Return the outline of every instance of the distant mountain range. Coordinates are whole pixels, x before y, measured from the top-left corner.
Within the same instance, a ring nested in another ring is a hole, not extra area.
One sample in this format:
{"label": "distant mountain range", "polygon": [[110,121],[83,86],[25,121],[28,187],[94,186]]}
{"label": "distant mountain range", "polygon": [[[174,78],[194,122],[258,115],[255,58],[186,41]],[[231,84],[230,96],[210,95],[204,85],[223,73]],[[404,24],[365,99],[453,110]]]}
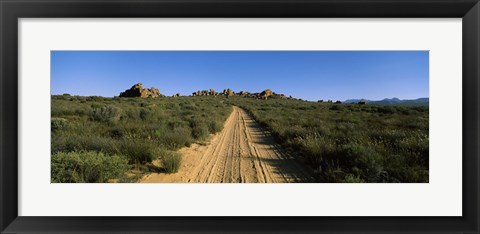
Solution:
{"label": "distant mountain range", "polygon": [[376,101],[364,99],[349,99],[344,102],[347,103],[351,103],[366,102],[370,104],[392,105],[428,105],[429,103],[429,98],[422,98],[414,99],[406,100],[408,99],[403,100],[393,97],[395,98],[388,99],[390,98],[384,98],[386,99]]}

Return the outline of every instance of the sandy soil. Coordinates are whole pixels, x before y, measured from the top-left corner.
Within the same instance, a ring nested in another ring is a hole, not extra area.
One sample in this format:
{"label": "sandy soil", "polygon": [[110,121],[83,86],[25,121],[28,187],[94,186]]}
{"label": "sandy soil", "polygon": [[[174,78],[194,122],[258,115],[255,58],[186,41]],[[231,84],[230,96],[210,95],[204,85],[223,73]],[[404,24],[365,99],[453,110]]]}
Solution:
{"label": "sandy soil", "polygon": [[225,123],[223,130],[212,137],[210,142],[206,145],[193,144],[191,147],[186,147],[179,150],[183,157],[182,166],[178,172],[173,174],[155,173],[149,174],[143,177],[140,182],[152,183],[175,182],[185,183],[189,182],[198,183],[270,183],[303,182],[308,182],[312,179],[308,169],[301,165],[294,159],[281,149],[270,134],[266,131],[242,109],[238,107],[233,107],[233,111]]}

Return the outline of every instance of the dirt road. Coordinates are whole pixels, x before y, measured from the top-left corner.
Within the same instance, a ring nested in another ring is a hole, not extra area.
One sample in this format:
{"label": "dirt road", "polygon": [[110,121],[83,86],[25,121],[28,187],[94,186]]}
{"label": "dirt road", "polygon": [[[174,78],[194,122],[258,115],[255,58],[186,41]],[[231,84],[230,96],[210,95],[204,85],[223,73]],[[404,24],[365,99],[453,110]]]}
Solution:
{"label": "dirt road", "polygon": [[233,107],[233,112],[226,121],[222,131],[213,136],[209,144],[205,145],[195,144],[188,148],[184,148],[179,151],[183,156],[182,166],[179,172],[172,174],[154,173],[145,176],[140,182],[163,183],[161,182],[228,183],[275,183],[298,182],[307,182],[312,180],[308,169],[298,163],[295,159],[283,152],[279,145],[275,143],[273,137],[266,131],[242,109],[238,107]]}

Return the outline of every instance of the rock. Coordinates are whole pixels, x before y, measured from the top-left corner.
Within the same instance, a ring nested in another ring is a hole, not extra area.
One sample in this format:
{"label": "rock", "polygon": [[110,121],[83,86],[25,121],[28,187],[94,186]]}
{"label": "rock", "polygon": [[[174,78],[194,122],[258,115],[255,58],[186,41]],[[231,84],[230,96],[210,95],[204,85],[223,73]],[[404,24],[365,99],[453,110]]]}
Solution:
{"label": "rock", "polygon": [[269,89],[267,89],[265,90],[260,93],[260,97],[266,99],[268,97],[272,96],[272,91]]}
{"label": "rock", "polygon": [[[269,89],[267,89],[259,93],[251,93],[246,91],[242,91],[236,92],[229,88],[226,89],[223,89],[223,91],[218,93],[213,89],[197,91],[192,93],[192,96],[212,96],[216,97],[217,95],[228,96],[226,97],[235,96],[240,96],[258,99],[262,99],[265,100],[268,98],[272,98],[287,99],[287,95],[273,92]],[[293,99],[290,95],[289,99]]]}
{"label": "rock", "polygon": [[217,93],[214,89],[210,89],[210,90],[209,94],[213,96],[216,96],[217,94]]}
{"label": "rock", "polygon": [[209,89],[211,90],[200,90],[192,93],[192,96],[215,96],[219,94],[213,89]]}
{"label": "rock", "polygon": [[121,92],[119,96],[122,97],[136,97],[147,98],[151,97],[154,98],[162,96],[162,95],[159,90],[159,89],[153,87],[151,88],[143,88],[143,87],[142,83],[138,83],[134,85],[129,89],[128,89],[123,92]]}
{"label": "rock", "polygon": [[257,98],[266,100],[268,97],[272,96],[272,91],[269,89],[267,89],[263,91],[257,96]]}
{"label": "rock", "polygon": [[229,96],[233,96],[234,94],[234,93],[229,87],[226,91],[226,95]]}

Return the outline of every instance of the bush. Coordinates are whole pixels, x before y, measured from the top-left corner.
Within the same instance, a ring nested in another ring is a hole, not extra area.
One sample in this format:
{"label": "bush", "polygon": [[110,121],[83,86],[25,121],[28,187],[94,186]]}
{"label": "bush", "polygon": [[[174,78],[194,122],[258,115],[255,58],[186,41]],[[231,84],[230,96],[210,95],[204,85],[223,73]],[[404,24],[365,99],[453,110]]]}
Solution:
{"label": "bush", "polygon": [[169,151],[165,151],[163,155],[162,156],[162,165],[166,173],[177,173],[180,168],[182,159],[180,154],[176,152]]}
{"label": "bush", "polygon": [[126,156],[130,164],[134,164],[141,163],[139,164],[147,163],[151,162],[158,157],[157,147],[149,142],[144,140],[139,140],[127,139],[120,142],[118,146],[118,153]]}
{"label": "bush", "polygon": [[201,124],[194,127],[193,126],[192,132],[192,136],[196,139],[202,140],[208,137],[209,133],[208,128],[206,125],[207,124]]}
{"label": "bush", "polygon": [[52,155],[51,162],[51,179],[52,183],[105,183],[112,179],[117,178],[125,173],[130,168],[125,158],[115,155],[108,155],[101,153],[90,151],[80,151],[78,152],[59,152]]}
{"label": "bush", "polygon": [[68,151],[93,151],[109,153],[114,154],[118,153],[116,146],[116,141],[113,139],[96,135],[84,135],[73,133],[52,134],[52,141],[51,150],[53,154],[60,151],[70,152]]}
{"label": "bush", "polygon": [[110,137],[114,138],[119,139],[124,137],[125,133],[124,129],[119,127],[115,127],[111,129],[109,133]]}
{"label": "bush", "polygon": [[343,163],[344,167],[358,168],[355,174],[368,181],[376,181],[376,179],[380,177],[383,172],[382,163],[382,156],[376,151],[370,147],[366,147],[362,145],[358,144],[350,144],[342,147],[340,153],[345,161]]}
{"label": "bush", "polygon": [[345,110],[345,106],[344,105],[340,105],[336,104],[338,105],[334,105],[330,107],[330,110],[341,111]]}
{"label": "bush", "polygon": [[380,113],[387,114],[391,114],[396,113],[396,108],[393,106],[381,106],[383,107],[379,107],[377,111]]}
{"label": "bush", "polygon": [[334,144],[327,138],[321,137],[316,134],[312,134],[304,137],[300,137],[296,138],[296,143],[294,144],[299,144],[302,148],[308,164],[314,168],[318,168],[327,164],[332,163],[333,160],[336,160],[336,148]]}
{"label": "bush", "polygon": [[345,178],[344,182],[349,183],[364,183],[365,181],[358,176],[355,176],[351,174],[349,174],[345,176]]}
{"label": "bush", "polygon": [[68,121],[66,119],[62,118],[57,118],[53,117],[52,119],[51,117],[51,131],[63,130],[64,129],[68,126]]}
{"label": "bush", "polygon": [[343,182],[345,177],[345,173],[339,168],[338,167],[334,167],[333,164],[331,164],[325,163],[324,165],[319,167],[318,169],[314,171],[314,175],[318,181],[320,181],[330,183],[336,183]]}
{"label": "bush", "polygon": [[139,113],[139,116],[141,120],[145,121],[151,118],[152,118],[153,114],[152,111],[148,110],[149,109],[142,108]]}
{"label": "bush", "polygon": [[161,142],[167,147],[170,149],[174,149],[179,148],[185,146],[190,146],[193,140],[191,135],[191,131],[188,128],[184,127],[178,127],[171,130],[157,130],[155,133],[156,138]]}
{"label": "bush", "polygon": [[208,127],[209,132],[212,133],[220,132],[223,128],[223,123],[224,122],[220,121],[213,120],[209,122]]}
{"label": "bush", "polygon": [[207,124],[198,118],[192,118],[190,121],[190,126],[192,129],[192,136],[196,139],[205,139],[209,134],[209,130]]}
{"label": "bush", "polygon": [[113,106],[105,106],[101,107],[92,109],[91,115],[90,116],[91,120],[102,122],[110,123],[114,123],[118,121],[120,119],[121,115],[121,109],[118,108]]}
{"label": "bush", "polygon": [[91,104],[91,108],[95,109],[96,108],[100,108],[104,106],[104,104],[95,102]]}

